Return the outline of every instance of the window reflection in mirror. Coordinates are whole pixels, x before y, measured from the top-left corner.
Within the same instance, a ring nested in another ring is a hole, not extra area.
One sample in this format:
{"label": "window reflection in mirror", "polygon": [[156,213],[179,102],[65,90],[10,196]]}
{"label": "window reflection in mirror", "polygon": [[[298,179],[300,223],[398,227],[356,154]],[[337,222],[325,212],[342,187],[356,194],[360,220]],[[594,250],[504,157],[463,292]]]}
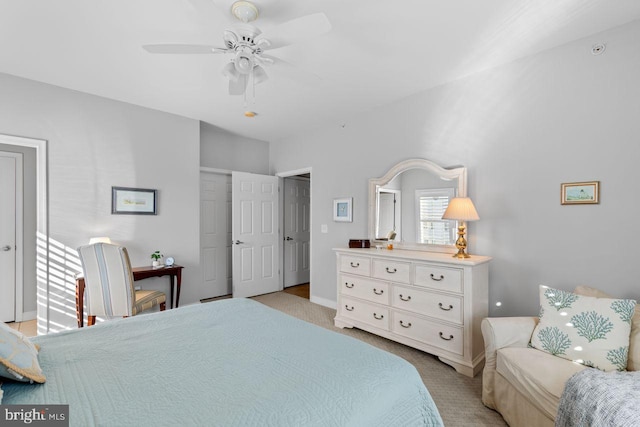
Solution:
{"label": "window reflection in mirror", "polygon": [[455,195],[453,188],[439,188],[437,189],[419,189],[415,190],[415,204],[417,208],[416,216],[417,224],[416,242],[420,243],[436,245],[449,245],[455,243],[454,231],[456,227],[455,221],[442,219],[442,217],[448,206],[449,202]]}

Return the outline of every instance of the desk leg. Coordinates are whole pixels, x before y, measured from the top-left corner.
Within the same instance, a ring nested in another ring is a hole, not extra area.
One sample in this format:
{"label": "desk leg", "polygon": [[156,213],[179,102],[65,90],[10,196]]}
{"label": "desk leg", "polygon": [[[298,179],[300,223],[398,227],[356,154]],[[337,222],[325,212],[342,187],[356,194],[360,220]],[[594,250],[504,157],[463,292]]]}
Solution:
{"label": "desk leg", "polygon": [[84,301],[84,288],[85,286],[84,279],[76,279],[76,311],[78,328],[83,328],[83,319],[84,315],[83,311]]}
{"label": "desk leg", "polygon": [[174,288],[174,275],[172,274],[169,275],[170,283],[170,300],[169,309],[172,309],[173,307]]}
{"label": "desk leg", "polygon": [[177,285],[176,294],[176,309],[179,305],[179,302],[181,286],[181,270],[180,268],[177,272],[176,277],[176,287]]}

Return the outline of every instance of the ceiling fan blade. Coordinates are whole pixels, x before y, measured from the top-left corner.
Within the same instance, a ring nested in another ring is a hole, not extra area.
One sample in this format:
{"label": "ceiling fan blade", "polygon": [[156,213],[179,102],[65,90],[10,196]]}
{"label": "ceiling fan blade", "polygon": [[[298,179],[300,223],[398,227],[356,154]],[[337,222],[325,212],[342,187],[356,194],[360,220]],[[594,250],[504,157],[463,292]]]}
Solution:
{"label": "ceiling fan blade", "polygon": [[227,48],[220,48],[208,45],[178,44],[153,44],[149,45],[142,45],[143,49],[150,53],[157,54],[206,54],[227,53]]}
{"label": "ceiling fan blade", "polygon": [[275,49],[289,45],[293,43],[324,34],[331,30],[331,25],[328,19],[324,13],[321,12],[304,16],[286,22],[275,27],[256,38],[256,42],[261,39],[267,39],[270,43],[269,49]]}
{"label": "ceiling fan blade", "polygon": [[238,79],[234,82],[233,80],[229,80],[229,95],[241,95],[245,93],[248,81],[248,75],[240,75]]}
{"label": "ceiling fan blade", "polygon": [[316,74],[303,70],[288,62],[276,57],[262,54],[261,57],[273,62],[274,69],[277,68],[277,71],[273,71],[272,75],[276,75],[288,78],[292,80],[308,86],[317,86],[322,83],[322,79]]}

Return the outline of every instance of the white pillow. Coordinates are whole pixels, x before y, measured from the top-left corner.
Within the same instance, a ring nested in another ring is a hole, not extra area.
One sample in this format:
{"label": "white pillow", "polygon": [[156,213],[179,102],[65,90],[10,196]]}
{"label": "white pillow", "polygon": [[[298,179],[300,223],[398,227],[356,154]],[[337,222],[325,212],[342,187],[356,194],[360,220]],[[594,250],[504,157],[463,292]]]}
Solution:
{"label": "white pillow", "polygon": [[622,371],[626,369],[629,349],[629,338],[636,301],[625,299],[593,298],[540,285],[540,321],[534,330],[531,341],[531,346],[556,356],[605,371]]}
{"label": "white pillow", "polygon": [[44,383],[46,379],[38,362],[38,348],[25,336],[19,332],[0,322],[0,376],[18,381]]}

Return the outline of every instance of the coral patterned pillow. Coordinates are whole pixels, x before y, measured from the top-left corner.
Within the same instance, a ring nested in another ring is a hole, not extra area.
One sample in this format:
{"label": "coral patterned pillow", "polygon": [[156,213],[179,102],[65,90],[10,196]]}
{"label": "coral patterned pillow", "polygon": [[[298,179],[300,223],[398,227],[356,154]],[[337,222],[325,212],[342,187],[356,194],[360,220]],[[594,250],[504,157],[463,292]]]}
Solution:
{"label": "coral patterned pillow", "polygon": [[556,356],[605,371],[621,371],[626,370],[629,347],[629,338],[636,301],[627,299],[613,299],[588,297],[540,285],[540,320],[532,335],[531,346]]}
{"label": "coral patterned pillow", "polygon": [[44,383],[46,379],[38,362],[38,347],[32,343],[29,339],[19,332],[0,322],[0,377],[3,377],[18,381]]}

